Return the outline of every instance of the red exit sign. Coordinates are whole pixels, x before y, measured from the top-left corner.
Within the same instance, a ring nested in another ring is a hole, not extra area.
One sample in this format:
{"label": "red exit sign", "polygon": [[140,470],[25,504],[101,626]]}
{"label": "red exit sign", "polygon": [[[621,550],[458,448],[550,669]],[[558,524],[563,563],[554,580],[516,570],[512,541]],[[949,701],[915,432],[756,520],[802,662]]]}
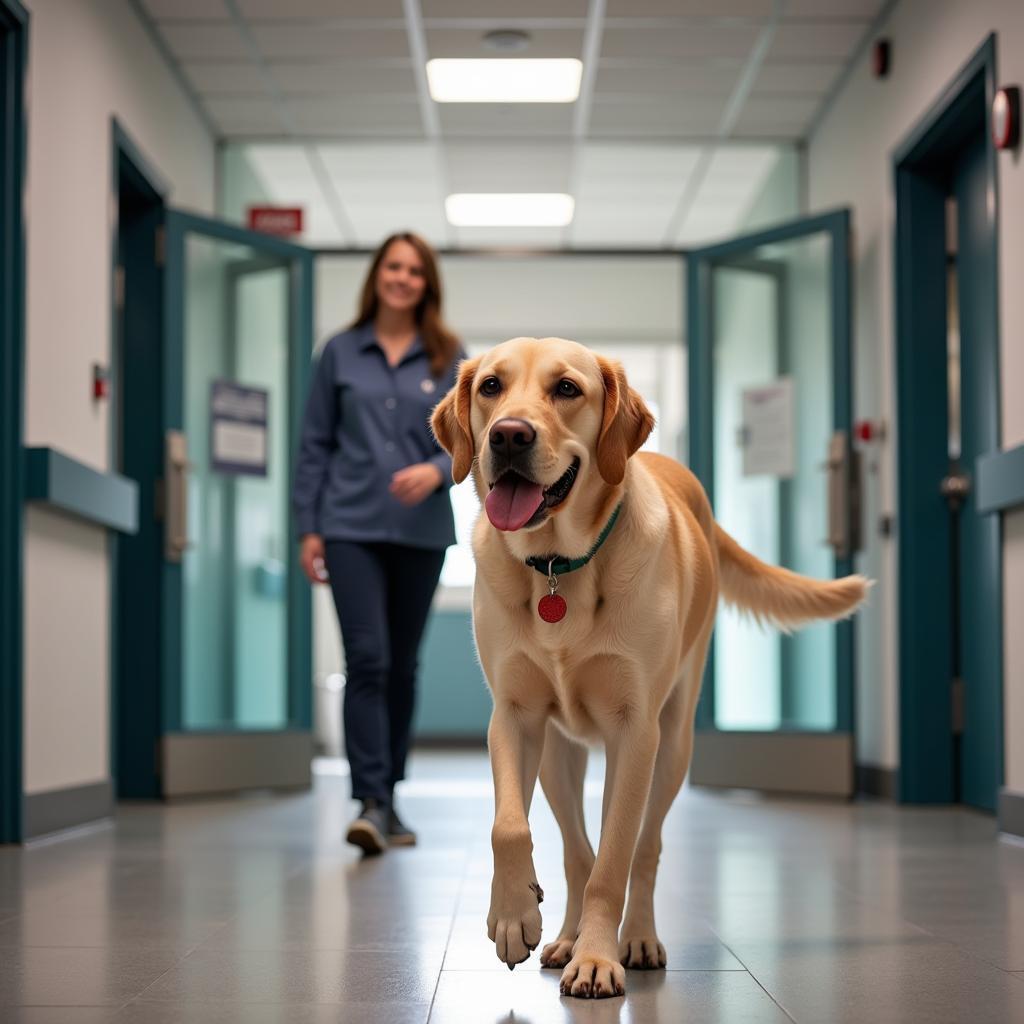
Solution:
{"label": "red exit sign", "polygon": [[279,236],[288,236],[301,234],[303,227],[303,209],[266,206],[249,206],[248,211],[248,226],[252,230]]}

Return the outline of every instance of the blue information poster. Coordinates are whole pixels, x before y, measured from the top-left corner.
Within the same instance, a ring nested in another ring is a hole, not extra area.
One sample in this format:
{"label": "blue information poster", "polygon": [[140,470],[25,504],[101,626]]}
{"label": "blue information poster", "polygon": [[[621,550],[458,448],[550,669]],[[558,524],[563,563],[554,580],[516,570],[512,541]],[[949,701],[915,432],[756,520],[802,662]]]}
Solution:
{"label": "blue information poster", "polygon": [[244,387],[230,381],[215,380],[211,386],[210,429],[210,463],[212,471],[235,475],[267,476],[269,391],[262,389]]}

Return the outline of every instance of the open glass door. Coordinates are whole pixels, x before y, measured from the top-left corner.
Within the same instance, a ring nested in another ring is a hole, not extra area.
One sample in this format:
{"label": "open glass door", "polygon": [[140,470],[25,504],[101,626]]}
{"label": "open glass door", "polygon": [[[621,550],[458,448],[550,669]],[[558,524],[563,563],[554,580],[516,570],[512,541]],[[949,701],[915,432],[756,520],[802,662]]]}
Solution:
{"label": "open glass door", "polygon": [[163,421],[165,442],[164,488],[162,789],[164,796],[309,784],[311,755],[310,591],[293,556],[294,527],[290,506],[290,480],[312,349],[312,254],[297,245],[188,214],[169,210],[166,231],[166,312]]}
{"label": "open glass door", "polygon": [[[790,223],[688,254],[688,310],[691,466],[708,490],[718,522],[743,546],[763,560],[821,579],[851,573],[858,521],[855,456],[851,447],[851,381],[848,211],[843,210]],[[788,637],[760,626],[724,605],[720,610],[698,715],[691,780],[698,784],[847,796],[854,792],[853,623],[815,624]]]}

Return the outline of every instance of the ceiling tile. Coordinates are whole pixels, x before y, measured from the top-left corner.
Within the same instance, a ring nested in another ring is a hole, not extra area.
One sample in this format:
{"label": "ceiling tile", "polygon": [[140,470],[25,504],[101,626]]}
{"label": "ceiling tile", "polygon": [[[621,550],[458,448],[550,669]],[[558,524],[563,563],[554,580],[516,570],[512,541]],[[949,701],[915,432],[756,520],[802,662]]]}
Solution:
{"label": "ceiling tile", "polygon": [[581,57],[583,41],[583,28],[574,29],[550,28],[530,29],[531,41],[528,49],[512,55],[502,54],[486,46],[482,37],[486,29],[478,28],[457,29],[453,28],[436,29],[428,26],[425,33],[428,58],[500,58],[513,59],[520,57],[535,59],[540,58],[552,58]]}
{"label": "ceiling tile", "polygon": [[197,91],[203,94],[230,94],[249,93],[263,95],[265,91],[264,81],[255,63],[249,62],[215,62],[183,63],[182,69],[187,78]]}
{"label": "ceiling tile", "polygon": [[425,143],[398,143],[373,145],[322,145],[318,147],[324,166],[336,188],[343,197],[358,197],[383,201],[390,197],[402,197],[419,203],[428,200],[441,201],[441,178],[436,147]]}
{"label": "ceiling tile", "polygon": [[231,16],[223,0],[142,0],[143,8],[157,21],[192,20],[230,21]]}
{"label": "ceiling tile", "polygon": [[559,18],[583,18],[587,16],[588,0],[519,0],[513,4],[507,0],[421,0],[420,4],[424,18],[490,19],[512,21],[524,19]]}
{"label": "ceiling tile", "polygon": [[458,227],[457,232],[458,242],[460,247],[487,247],[526,248],[530,247],[549,248],[562,248],[564,236],[564,228],[524,227]]}
{"label": "ceiling tile", "polygon": [[233,24],[178,24],[170,22],[161,24],[159,29],[175,57],[180,61],[186,61],[191,58],[208,59],[248,60],[251,54]]}
{"label": "ceiling tile", "polygon": [[236,0],[241,13],[249,19],[291,21],[303,19],[322,19],[357,18],[375,19],[390,18],[400,19],[404,18],[402,0],[323,0]]}
{"label": "ceiling tile", "polygon": [[743,62],[733,59],[722,64],[696,61],[684,63],[668,62],[658,65],[646,65],[638,61],[609,62],[601,60],[595,78],[595,97],[613,93],[618,95],[663,93],[686,94],[695,92],[700,95],[712,93],[731,94],[743,69]]}
{"label": "ceiling tile", "polygon": [[281,135],[283,127],[277,109],[269,100],[258,96],[220,97],[213,96],[203,99],[204,105],[217,124],[229,134],[250,133]]}
{"label": "ceiling tile", "polygon": [[320,62],[273,62],[268,66],[274,81],[284,93],[305,93],[314,92],[348,94],[416,94],[417,86],[411,60],[396,58],[387,63],[381,62],[328,61]]}
{"label": "ceiling tile", "polygon": [[755,25],[737,23],[724,25],[645,28],[624,28],[606,27],[602,38],[601,57],[638,57],[645,58],[686,57],[706,58],[721,57],[748,58],[761,30]]}
{"label": "ceiling tile", "polygon": [[828,62],[818,63],[768,64],[763,66],[754,84],[754,94],[760,92],[778,94],[817,94],[825,92],[838,77],[844,66],[843,62],[837,60]]}
{"label": "ceiling tile", "polygon": [[488,137],[517,136],[546,136],[553,135],[567,138],[571,132],[573,104],[439,104],[438,108],[443,134],[447,136],[463,136],[468,135]]}
{"label": "ceiling tile", "polygon": [[375,247],[386,237],[398,231],[409,230],[424,236],[435,244],[440,244],[445,234],[445,223],[440,202],[415,203],[398,200],[381,202],[347,202],[344,207],[356,232],[358,243],[368,247]]}
{"label": "ceiling tile", "polygon": [[329,23],[313,27],[296,24],[273,26],[266,23],[252,24],[252,34],[262,54],[271,60],[288,58],[307,59],[330,57],[353,57],[358,58],[399,57],[410,59],[407,33],[404,27],[389,29],[360,29]]}
{"label": "ceiling tile", "polygon": [[636,18],[653,17],[668,17],[755,18],[766,19],[771,16],[774,6],[774,0],[607,0],[606,17]]}
{"label": "ceiling tile", "polygon": [[663,136],[712,135],[716,133],[728,97],[723,96],[694,99],[670,99],[660,96],[609,99],[595,96],[590,121],[590,134],[597,136],[618,135],[631,136],[642,135]]}
{"label": "ceiling tile", "polygon": [[849,18],[869,20],[875,18],[886,0],[788,0],[783,17],[790,18],[841,19]]}
{"label": "ceiling tile", "polygon": [[657,202],[630,196],[615,204],[580,199],[577,204],[575,217],[571,229],[573,243],[579,245],[601,245],[660,246],[677,201],[667,198]]}
{"label": "ceiling tile", "polygon": [[626,145],[605,145],[589,143],[581,147],[577,176],[577,197],[595,199],[627,195],[652,200],[667,196],[674,202],[681,193],[701,153],[701,149],[697,147]]}
{"label": "ceiling tile", "polygon": [[867,30],[867,24],[861,23],[838,22],[834,23],[816,23],[782,24],[777,29],[767,56],[767,63],[784,62],[788,58],[806,58],[808,54],[813,54],[816,60],[832,58],[848,59]]}
{"label": "ceiling tile", "polygon": [[569,192],[571,188],[572,147],[568,143],[499,145],[492,144],[485,147],[455,143],[445,147],[447,175],[447,188],[450,193],[465,192]]}
{"label": "ceiling tile", "polygon": [[766,126],[779,125],[804,124],[814,115],[823,100],[817,96],[755,96],[748,97],[740,113],[735,130],[741,134],[745,126],[756,124]]}
{"label": "ceiling tile", "polygon": [[311,104],[307,102],[296,102],[288,105],[292,113],[292,134],[318,137],[342,137],[352,135],[366,137],[417,137],[423,134],[422,118],[417,105],[411,102],[406,104],[361,103],[357,101],[345,104]]}

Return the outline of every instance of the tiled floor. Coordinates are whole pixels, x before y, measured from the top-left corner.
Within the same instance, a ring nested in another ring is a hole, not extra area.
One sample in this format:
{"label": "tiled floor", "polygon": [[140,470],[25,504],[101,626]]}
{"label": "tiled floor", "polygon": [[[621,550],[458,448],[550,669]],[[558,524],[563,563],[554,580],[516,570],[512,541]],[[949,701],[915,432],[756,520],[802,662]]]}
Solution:
{"label": "tiled floor", "polygon": [[[489,885],[490,780],[483,754],[418,754],[400,806],[420,832],[421,845],[365,861],[339,840],[352,811],[346,778],[320,774],[314,793],[177,805],[122,807],[116,825],[23,850],[0,847],[0,1022],[42,1024],[272,1024],[421,1024],[594,1021],[633,1024],[724,1022],[960,1022],[1002,1024],[1024,1020],[1024,846],[998,838],[992,818],[965,811],[771,800],[686,789],[668,818],[659,893],[659,929],[670,960],[665,972],[628,972],[625,998],[588,1002],[559,997],[557,971],[540,970],[536,955],[510,974],[484,935]],[[545,894],[545,942],[558,930],[564,898],[559,837],[542,797],[533,810],[537,869]],[[586,790],[590,821],[599,815],[600,764]]]}

